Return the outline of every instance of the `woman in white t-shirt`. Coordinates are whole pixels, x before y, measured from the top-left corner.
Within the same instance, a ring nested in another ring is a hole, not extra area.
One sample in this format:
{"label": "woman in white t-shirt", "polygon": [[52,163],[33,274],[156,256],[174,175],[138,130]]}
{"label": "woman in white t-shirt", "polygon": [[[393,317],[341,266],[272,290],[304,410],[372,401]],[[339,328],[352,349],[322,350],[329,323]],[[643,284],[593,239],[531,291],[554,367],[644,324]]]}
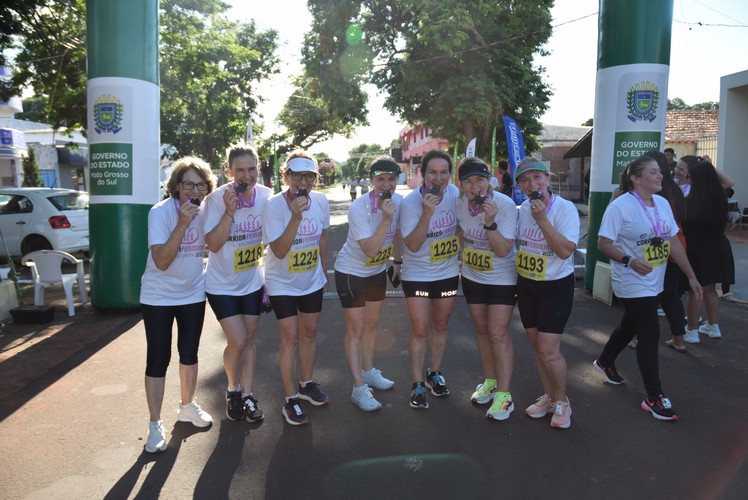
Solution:
{"label": "woman in white t-shirt", "polygon": [[[409,405],[415,409],[427,409],[426,388],[436,397],[445,397],[450,394],[440,369],[447,342],[448,322],[456,300],[459,277],[458,257],[459,247],[455,209],[459,190],[451,183],[452,159],[445,151],[431,150],[423,156],[421,166],[422,186],[409,194],[403,201],[401,212],[401,229],[403,240],[403,288],[411,324],[409,347],[413,383]],[[424,380],[424,368],[427,346],[431,349],[429,366]]]}
{"label": "woman in white t-shirt", "polygon": [[[268,294],[279,325],[280,335],[279,363],[285,395],[282,414],[290,425],[304,425],[309,421],[302,409],[299,399],[303,399],[316,406],[327,404],[330,400],[312,379],[315,359],[317,327],[321,310],[327,270],[327,232],[330,225],[330,212],[326,195],[313,191],[318,177],[317,161],[303,151],[294,151],[289,156],[282,173],[287,189],[271,197],[267,202],[262,213],[264,241],[270,246],[265,259],[265,277]],[[296,364],[299,354],[301,382],[297,384]]]}
{"label": "woman in white t-shirt", "polygon": [[359,185],[361,189],[361,194],[362,196],[368,193],[369,192],[370,184],[369,180],[365,178],[364,178],[359,181]]}
{"label": "woman in white t-shirt", "polygon": [[528,198],[520,207],[518,230],[518,246],[516,255],[518,304],[521,319],[532,347],[545,393],[524,412],[532,418],[542,418],[552,413],[551,427],[565,429],[571,426],[571,410],[566,392],[567,384],[567,364],[560,350],[561,338],[572,309],[574,294],[574,268],[572,256],[579,238],[579,214],[574,204],[550,191],[548,169],[543,163],[533,157],[525,157],[516,168],[515,181]]}
{"label": "woman in white t-shirt", "polygon": [[599,233],[598,249],[611,260],[611,271],[613,291],[624,306],[624,314],[598,358],[593,363],[594,367],[604,375],[607,382],[615,385],[624,383],[614,364],[617,358],[634,336],[638,337],[637,360],[647,394],[640,406],[658,420],[673,421],[678,419],[670,401],[664,394],[661,387],[658,364],[659,320],[657,315],[658,295],[662,292],[668,257],[672,257],[688,279],[689,285],[696,296],[702,296],[702,290],[687,259],[685,251],[677,236],[678,228],[667,199],[653,195],[661,190],[662,175],[657,160],[648,156],[641,156],[632,161],[624,171],[621,183],[623,194],[610,203],[605,211]]}
{"label": "woman in white t-shirt", "polygon": [[149,431],[145,451],[151,453],[165,451],[167,446],[161,412],[165,387],[165,378],[172,351],[172,326],[175,318],[177,322],[181,400],[178,415],[178,420],[189,422],[198,427],[209,427],[213,421],[210,415],[203,410],[193,401],[198,371],[198,351],[205,310],[205,286],[203,264],[205,247],[202,221],[199,215],[199,206],[204,197],[212,191],[214,184],[209,166],[199,158],[185,157],[175,162],[167,187],[170,197],[153,206],[148,215],[148,254],[146,268],[141,280],[140,301],[147,342],[147,354],[145,376],[145,390],[150,416]]}
{"label": "woman in white t-shirt", "polygon": [[371,192],[352,203],[348,211],[349,230],[346,241],[338,254],[335,264],[336,287],[343,309],[346,325],[344,348],[354,385],[350,400],[363,411],[372,411],[380,409],[382,405],[372,396],[371,389],[386,390],[393,386],[394,382],[385,378],[374,366],[373,358],[376,339],[376,327],[381,313],[386,290],[386,270],[388,262],[394,257],[392,281],[399,280],[402,247],[399,226],[399,213],[402,196],[395,192],[400,169],[395,160],[387,156],[380,156],[374,160],[369,169],[373,188]]}
{"label": "woman in white t-shirt", "polygon": [[510,198],[492,189],[489,182],[490,172],[485,162],[479,158],[469,157],[463,160],[458,170],[462,193],[456,203],[456,208],[462,252],[462,287],[476,331],[477,344],[485,380],[477,386],[470,400],[478,404],[492,403],[486,414],[489,419],[506,420],[514,409],[510,389],[514,360],[514,349],[509,327],[516,299],[516,287],[517,277],[514,242],[518,218],[516,206]]}
{"label": "woman in white t-shirt", "polygon": [[206,272],[206,292],[208,301],[226,336],[227,342],[223,355],[224,368],[228,381],[226,396],[226,414],[229,419],[235,421],[245,419],[250,422],[259,422],[264,416],[252,391],[255,372],[256,354],[254,339],[262,310],[264,289],[262,271],[260,264],[263,253],[262,234],[262,210],[271,193],[270,189],[257,183],[259,158],[253,146],[243,146],[230,147],[227,153],[226,176],[233,181],[221,186],[208,197],[204,206],[204,224],[206,244],[210,252]]}

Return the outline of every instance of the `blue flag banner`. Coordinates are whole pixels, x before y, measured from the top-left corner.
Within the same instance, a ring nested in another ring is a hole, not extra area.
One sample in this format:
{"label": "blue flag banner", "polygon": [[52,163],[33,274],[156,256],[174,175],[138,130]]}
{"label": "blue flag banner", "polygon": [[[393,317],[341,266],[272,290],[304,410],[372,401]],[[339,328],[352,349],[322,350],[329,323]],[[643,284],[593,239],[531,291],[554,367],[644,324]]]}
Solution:
{"label": "blue flag banner", "polygon": [[[503,116],[504,127],[506,135],[508,158],[510,166],[510,171],[513,178],[517,166],[525,156],[524,143],[520,129],[516,122],[511,117]],[[515,203],[520,204],[527,198],[521,191],[517,183],[514,183],[513,190],[513,196]]]}

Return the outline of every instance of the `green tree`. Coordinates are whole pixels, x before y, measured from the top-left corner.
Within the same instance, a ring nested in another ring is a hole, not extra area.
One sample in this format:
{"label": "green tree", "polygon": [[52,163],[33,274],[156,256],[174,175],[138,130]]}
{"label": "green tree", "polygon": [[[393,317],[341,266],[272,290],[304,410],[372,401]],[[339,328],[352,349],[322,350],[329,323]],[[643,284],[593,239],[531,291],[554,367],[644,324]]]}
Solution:
{"label": "green tree", "polygon": [[12,81],[3,91],[1,97],[6,98],[12,95],[21,95],[23,89],[30,87],[36,96],[46,104],[42,118],[56,129],[81,129],[86,127],[86,93],[85,0],[44,0],[40,1],[11,1],[9,6],[4,6],[0,13],[5,12],[2,17],[9,16],[15,36],[7,40],[0,37],[3,49],[15,49]]}
{"label": "green tree", "polygon": [[672,99],[668,99],[667,104],[667,110],[681,110],[688,109],[688,105],[680,98],[676,97]]}
{"label": "green tree", "polygon": [[174,157],[189,154],[200,155],[216,168],[223,163],[227,146],[243,139],[249,114],[256,109],[258,98],[253,88],[258,82],[277,72],[277,31],[259,31],[253,21],[244,23],[229,19],[224,14],[228,6],[220,1],[161,0],[161,56],[160,67],[161,89],[161,140],[175,149],[167,156]]}
{"label": "green tree", "polygon": [[[216,167],[221,164],[226,147],[243,139],[249,114],[255,110],[259,99],[255,90],[255,84],[277,71],[277,33],[273,30],[259,31],[253,22],[241,23],[226,18],[228,5],[219,0],[161,0],[160,41],[161,119],[162,143],[170,145],[167,156],[173,157],[189,154],[200,155]],[[86,128],[86,119],[85,0],[46,0],[28,1],[12,0],[10,7],[3,6],[0,11],[9,13],[15,37],[0,37],[0,41],[8,40],[1,48],[16,48],[13,79],[3,91],[3,96],[20,95],[24,88],[31,87],[38,101],[33,105],[31,119],[49,123],[55,128]],[[255,131],[261,130],[261,124],[255,119]]]}
{"label": "green tree", "polygon": [[286,152],[295,147],[306,149],[337,134],[350,137],[357,126],[368,125],[366,107],[368,98],[362,88],[371,59],[370,52],[363,42],[360,31],[349,29],[349,19],[358,15],[359,9],[358,2],[334,0],[310,1],[306,2],[313,15],[311,30],[306,34],[302,50],[303,74],[294,81],[295,90],[284,106],[277,120],[287,131],[278,150]]}
{"label": "green tree", "polygon": [[337,31],[326,58],[309,57],[307,67],[316,65],[333,74],[349,57],[357,38],[342,37],[342,33],[360,33],[362,45],[369,47],[378,58],[355,57],[356,64],[349,65],[358,69],[373,61],[366,79],[386,94],[385,108],[411,123],[419,122],[434,130],[436,136],[464,144],[473,137],[478,137],[477,153],[484,156],[490,149],[490,139],[493,126],[500,125],[502,115],[512,116],[522,128],[528,151],[538,148],[535,138],[542,130],[539,118],[547,108],[551,89],[542,81],[544,69],[534,64],[534,56],[547,54],[543,46],[551,35],[551,0],[532,2],[517,2],[513,0],[474,0],[469,2],[448,0],[365,0],[361,2],[350,0],[310,0],[308,4],[318,27],[323,24],[331,6],[338,8]]}
{"label": "green tree", "polygon": [[718,110],[719,108],[719,102],[711,101],[705,101],[707,102],[698,103],[692,106],[691,108],[695,110]]}
{"label": "green tree", "polygon": [[381,155],[388,154],[385,148],[380,145],[372,144],[361,144],[351,149],[348,153],[348,159],[340,167],[341,173],[343,177],[349,179],[353,177],[368,177],[368,166],[374,158]]}
{"label": "green tree", "polygon": [[39,175],[39,170],[36,162],[34,148],[29,147],[27,154],[27,156],[22,159],[22,170],[23,176],[22,187],[34,187],[45,186]]}
{"label": "green tree", "polygon": [[684,102],[681,98],[676,97],[672,99],[668,99],[668,103],[667,108],[669,110],[711,110],[711,111],[719,109],[719,102],[712,101],[708,101],[700,103],[694,105],[690,105]]}

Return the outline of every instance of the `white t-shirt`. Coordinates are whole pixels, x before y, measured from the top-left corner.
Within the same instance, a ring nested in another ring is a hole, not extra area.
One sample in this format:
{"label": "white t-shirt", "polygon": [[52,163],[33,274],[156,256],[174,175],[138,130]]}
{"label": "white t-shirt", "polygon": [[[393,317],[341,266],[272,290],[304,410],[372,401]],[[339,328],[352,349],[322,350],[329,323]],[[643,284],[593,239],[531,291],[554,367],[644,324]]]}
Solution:
{"label": "white t-shirt", "polygon": [[[465,278],[478,283],[489,285],[516,285],[517,279],[515,248],[513,244],[510,251],[505,257],[498,257],[491,248],[488,238],[487,232],[484,228],[485,222],[485,213],[479,212],[475,215],[470,215],[468,197],[460,196],[456,203],[457,219],[463,234],[463,244],[461,274]],[[497,230],[505,239],[514,240],[516,234],[518,215],[516,206],[510,198],[498,192],[488,191],[499,208],[495,219]]]}
{"label": "white t-shirt", "polygon": [[499,182],[497,178],[493,176],[489,178],[489,184],[494,190],[498,190],[499,188]]}
{"label": "white t-shirt", "polygon": [[367,257],[360,246],[359,241],[373,236],[383,217],[381,209],[372,214],[371,205],[371,195],[364,196],[355,200],[351,205],[348,211],[348,218],[349,228],[346,241],[337,256],[334,267],[336,271],[361,277],[373,276],[385,270],[389,258],[393,255],[394,247],[393,242],[399,226],[400,209],[403,198],[399,193],[392,193],[392,199],[396,207],[395,213],[390,223],[382,248],[374,258]]}
{"label": "white t-shirt", "polygon": [[[210,252],[206,272],[206,292],[217,295],[243,296],[254,292],[262,287],[263,283],[262,271],[260,267],[263,253],[262,236],[262,211],[266,202],[273,193],[269,188],[256,184],[254,188],[255,194],[254,206],[250,207],[243,206],[235,211],[228,239],[217,252]],[[226,208],[223,198],[224,192],[228,185],[223,185],[208,196],[204,204],[204,230],[206,234],[215,228],[221,220]]]}
{"label": "white t-shirt", "polygon": [[184,305],[205,301],[204,258],[205,248],[202,217],[196,216],[186,231],[175,258],[164,272],[156,267],[150,248],[155,245],[165,244],[178,222],[177,199],[168,198],[158,203],[151,208],[148,215],[148,243],[149,249],[145,271],[141,279],[140,303],[149,305],[158,306]]}
{"label": "white t-shirt", "polygon": [[[456,210],[456,201],[459,195],[459,189],[452,184],[448,184],[442,200],[436,207],[429,223],[429,227],[425,241],[417,252],[411,252],[403,243],[403,256],[402,279],[410,281],[435,281],[450,278],[458,275],[459,271],[458,259],[459,245],[456,234],[457,223]],[[406,238],[415,228],[422,213],[422,196],[420,187],[406,196],[402,204],[400,219],[402,236]]]}
{"label": "white t-shirt", "polygon": [[618,197],[609,205],[604,214],[598,235],[613,240],[615,247],[633,258],[649,260],[655,267],[651,273],[642,275],[618,262],[611,261],[611,274],[613,291],[618,297],[625,298],[648,297],[655,296],[662,292],[667,260],[670,251],[669,240],[678,233],[678,228],[667,200],[659,196],[652,196],[658,211],[661,236],[665,241],[664,245],[658,248],[651,245],[651,240],[656,234],[653,225],[656,221],[654,207],[646,207],[649,218],[638,201],[632,194],[628,193]]}
{"label": "white t-shirt", "polygon": [[[277,258],[269,245],[265,261],[265,277],[268,294],[274,296],[281,295],[302,296],[316,291],[325,286],[327,280],[322,267],[322,259],[327,257],[320,254],[319,242],[323,231],[330,227],[330,213],[328,201],[325,195],[311,190],[309,208],[303,212],[303,217],[290,250],[283,259]],[[292,215],[284,191],[269,198],[262,212],[263,228],[263,238],[268,245],[280,237],[289,223]]]}
{"label": "white t-shirt", "polygon": [[[552,249],[531,213],[530,199],[524,201],[520,208],[517,242],[518,246],[516,263],[518,274],[526,278],[537,281],[550,281],[565,278],[574,271],[573,254],[566,259],[559,258]],[[553,227],[565,238],[576,245],[579,239],[580,223],[578,212],[574,204],[554,194],[554,200],[547,214],[547,218]]]}

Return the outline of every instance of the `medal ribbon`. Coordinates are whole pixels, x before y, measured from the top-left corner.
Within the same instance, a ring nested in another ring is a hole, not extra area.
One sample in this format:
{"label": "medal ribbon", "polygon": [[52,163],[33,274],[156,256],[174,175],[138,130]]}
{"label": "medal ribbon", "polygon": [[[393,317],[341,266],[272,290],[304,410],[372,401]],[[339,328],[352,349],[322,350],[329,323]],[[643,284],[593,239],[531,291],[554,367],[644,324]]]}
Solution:
{"label": "medal ribbon", "polygon": [[[243,198],[244,193],[238,193],[238,200],[236,206],[237,209],[240,209],[244,207],[248,208],[252,208],[254,206],[256,198],[256,189],[253,187],[251,192],[249,202]],[[234,183],[233,185],[234,189],[240,184]]]}
{"label": "medal ribbon", "polygon": [[376,191],[372,190],[369,194],[371,207],[371,213],[377,213],[378,206],[380,198],[380,196],[376,195]]}
{"label": "medal ribbon", "polygon": [[654,199],[652,199],[653,205],[654,210],[655,220],[653,220],[646,207],[640,195],[635,191],[629,192],[635,197],[640,205],[652,226],[655,233],[655,238],[661,239],[660,224],[659,213]]}

